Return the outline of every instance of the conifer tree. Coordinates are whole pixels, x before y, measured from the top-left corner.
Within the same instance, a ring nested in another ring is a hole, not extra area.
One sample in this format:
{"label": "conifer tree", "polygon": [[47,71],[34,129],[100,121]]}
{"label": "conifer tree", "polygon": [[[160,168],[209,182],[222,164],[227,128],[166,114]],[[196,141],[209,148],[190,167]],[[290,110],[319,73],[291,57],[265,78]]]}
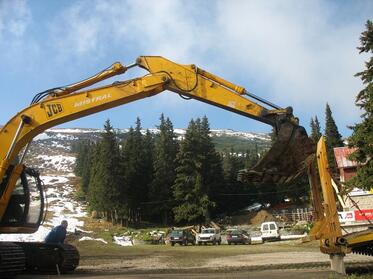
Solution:
{"label": "conifer tree", "polygon": [[172,186],[175,180],[176,156],[178,148],[178,144],[176,140],[176,135],[174,134],[173,125],[169,118],[165,119],[163,113],[160,118],[160,124],[158,128],[160,132],[155,145],[154,174],[154,178],[151,184],[150,191],[150,199],[155,205],[153,208],[154,214],[157,214],[161,219],[163,224],[167,224],[170,218],[170,214],[172,210],[172,204],[170,201],[172,198]]}
{"label": "conifer tree", "polygon": [[80,176],[82,175],[82,172],[85,166],[86,165],[84,165],[86,161],[87,153],[89,147],[90,141],[84,140],[75,145],[73,145],[73,151],[77,154],[75,163],[74,170],[75,175]]}
{"label": "conifer tree", "polygon": [[90,181],[88,192],[88,200],[90,209],[101,212],[105,210],[103,203],[102,197],[104,194],[104,185],[101,181],[95,180],[101,176],[103,172],[103,167],[101,164],[100,158],[101,154],[101,149],[100,151],[101,145],[99,141],[95,146],[92,155],[92,161],[91,166],[90,177],[89,181]]}
{"label": "conifer tree", "polygon": [[329,105],[327,102],[326,106],[325,115],[326,115],[325,122],[325,135],[327,144],[329,148],[339,147],[343,146],[343,142],[342,137],[338,130],[337,126],[332,115],[332,113]]}
{"label": "conifer tree", "polygon": [[86,141],[85,147],[82,151],[86,153],[85,154],[82,161],[81,177],[80,186],[81,194],[85,197],[87,196],[90,180],[91,169],[92,161],[92,155],[94,147],[94,145],[92,142],[88,141],[87,143]]}
{"label": "conifer tree", "polygon": [[325,133],[326,143],[328,150],[328,157],[329,165],[336,177],[337,175],[338,177],[337,173],[336,164],[334,155],[334,151],[333,151],[335,147],[340,147],[344,145],[343,142],[342,137],[338,130],[337,126],[332,115],[332,113],[330,107],[327,102],[326,106],[325,115],[326,115],[325,122]]}
{"label": "conifer tree", "polygon": [[120,176],[119,159],[120,161],[118,143],[109,120],[106,120],[104,127],[104,132],[101,139],[96,146],[93,156],[89,190],[89,201],[92,208],[93,209],[104,213],[108,220],[113,220],[115,213],[119,208],[119,197],[121,180]]}
{"label": "conifer tree", "polygon": [[80,185],[80,189],[78,194],[80,199],[81,198],[86,198],[86,195],[88,191],[88,187],[90,179],[90,174],[92,157],[93,149],[93,143],[90,141],[83,141],[74,147],[74,149],[77,153],[77,158],[75,163],[74,172],[76,175],[81,177]]}
{"label": "conifer tree", "polygon": [[179,205],[174,208],[175,218],[176,222],[185,221],[205,221],[209,219],[211,211],[216,204],[211,200],[211,196],[215,189],[219,187],[223,181],[222,176],[222,170],[220,158],[216,152],[209,136],[210,131],[206,116],[202,121],[198,118],[196,121],[192,120],[189,124],[185,137],[180,146],[180,150],[177,155],[178,166],[176,170],[176,179],[173,188],[173,193],[175,198]]}
{"label": "conifer tree", "polygon": [[315,118],[311,118],[310,126],[311,128],[311,133],[310,138],[313,139],[314,142],[317,143],[322,135],[321,133],[321,129],[319,121],[316,115]]}
{"label": "conifer tree", "polygon": [[142,204],[148,201],[148,196],[149,184],[150,184],[153,171],[152,169],[153,163],[152,161],[153,145],[150,133],[148,131],[146,136],[144,137],[141,132],[141,121],[137,117],[135,130],[131,127],[127,137],[123,145],[122,154],[122,165],[123,185],[121,191],[121,198],[123,205],[121,212],[126,214],[130,220],[130,222],[138,223],[143,215],[143,209]]}
{"label": "conifer tree", "polygon": [[205,115],[202,119],[201,123],[202,155],[205,158],[202,162],[202,172],[203,182],[205,185],[208,195],[209,200],[213,203],[211,207],[209,205],[205,211],[205,218],[209,221],[214,208],[216,207],[217,195],[221,188],[224,183],[224,175],[222,163],[222,159],[219,154],[215,149],[214,143],[212,141],[210,134],[211,133],[209,124],[208,120]]}
{"label": "conifer tree", "polygon": [[349,181],[350,186],[370,190],[373,184],[373,150],[372,146],[373,140],[373,65],[373,23],[369,19],[366,24],[366,30],[361,34],[360,41],[360,45],[358,49],[360,53],[366,53],[371,56],[365,64],[366,66],[365,70],[356,74],[357,77],[360,77],[365,87],[357,95],[355,103],[363,112],[361,122],[351,127],[353,132],[349,140],[349,146],[358,148],[352,155],[351,158],[361,164],[358,169],[357,174],[354,178]]}

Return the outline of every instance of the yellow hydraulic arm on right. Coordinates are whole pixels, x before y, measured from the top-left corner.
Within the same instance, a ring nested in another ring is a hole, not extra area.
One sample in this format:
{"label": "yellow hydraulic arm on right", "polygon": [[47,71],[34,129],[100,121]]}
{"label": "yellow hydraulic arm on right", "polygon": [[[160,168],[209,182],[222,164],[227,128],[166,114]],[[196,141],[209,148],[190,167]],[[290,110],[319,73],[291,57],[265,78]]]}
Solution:
{"label": "yellow hydraulic arm on right", "polygon": [[363,231],[343,234],[341,224],[340,225],[335,195],[335,191],[332,186],[333,180],[329,166],[327,156],[327,151],[325,138],[321,137],[317,145],[316,157],[317,161],[317,171],[315,165],[311,162],[309,166],[309,175],[313,202],[315,213],[315,219],[310,234],[311,239],[315,239],[320,241],[320,251],[330,255],[332,269],[340,273],[345,273],[345,269],[343,261],[343,257],[348,253],[354,253],[373,256],[373,228],[369,228]]}

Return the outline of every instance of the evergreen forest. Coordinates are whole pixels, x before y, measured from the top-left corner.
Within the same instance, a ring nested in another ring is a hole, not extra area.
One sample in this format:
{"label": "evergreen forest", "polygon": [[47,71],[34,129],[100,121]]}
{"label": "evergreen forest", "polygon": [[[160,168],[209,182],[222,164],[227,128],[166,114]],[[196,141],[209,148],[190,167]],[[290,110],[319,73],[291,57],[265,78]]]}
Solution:
{"label": "evergreen forest", "polygon": [[[177,140],[171,120],[162,114],[158,127],[159,133],[155,134],[142,130],[139,117],[125,136],[116,133],[109,120],[104,123],[104,129],[99,141],[82,141],[73,150],[78,154],[74,173],[80,177],[79,197],[88,203],[90,210],[112,222],[128,226],[147,222],[155,224],[186,224],[203,223],[212,219],[234,214],[255,202],[275,204],[288,198],[300,204],[309,193],[307,179],[302,179],[293,185],[282,187],[257,187],[237,181],[238,170],[252,167],[260,158],[267,148],[261,145],[248,145],[246,151],[237,152],[234,147],[224,148],[218,151],[210,133],[209,123],[207,117],[191,119],[183,139]],[[243,149],[242,143],[238,149]]]}

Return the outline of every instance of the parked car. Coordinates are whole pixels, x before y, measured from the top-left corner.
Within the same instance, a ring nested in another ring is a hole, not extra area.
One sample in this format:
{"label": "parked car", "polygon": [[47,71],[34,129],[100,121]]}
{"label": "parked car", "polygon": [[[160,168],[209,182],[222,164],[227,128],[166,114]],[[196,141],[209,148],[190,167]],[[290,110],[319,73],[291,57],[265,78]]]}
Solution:
{"label": "parked car", "polygon": [[191,230],[179,229],[173,229],[170,234],[169,240],[172,246],[173,246],[177,243],[181,245],[187,245],[190,243],[193,245],[195,245],[196,241],[195,237],[192,232]]}
{"label": "parked car", "polygon": [[255,212],[260,210],[263,209],[269,208],[271,204],[269,203],[264,203],[266,204],[256,203],[258,202],[254,203],[248,206],[241,210],[241,211],[250,212]]}
{"label": "parked car", "polygon": [[237,244],[251,244],[251,238],[250,234],[243,230],[235,229],[231,229],[233,230],[228,230],[227,233],[226,237],[228,245],[231,245],[232,243],[236,245]]}
{"label": "parked car", "polygon": [[279,228],[276,222],[265,222],[261,224],[261,236],[263,241],[272,240],[279,240],[281,239],[279,231]]}
{"label": "parked car", "polygon": [[216,228],[204,228],[206,229],[202,229],[201,233],[197,234],[197,241],[198,245],[204,244],[211,243],[214,245],[219,244],[220,246],[221,242],[221,239],[220,230]]}

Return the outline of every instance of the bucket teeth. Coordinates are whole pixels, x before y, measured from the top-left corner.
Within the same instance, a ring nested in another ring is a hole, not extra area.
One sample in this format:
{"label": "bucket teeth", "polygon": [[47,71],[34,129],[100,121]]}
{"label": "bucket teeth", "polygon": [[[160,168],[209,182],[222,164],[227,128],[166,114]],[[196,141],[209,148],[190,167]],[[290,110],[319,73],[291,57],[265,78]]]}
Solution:
{"label": "bucket teeth", "polygon": [[368,244],[370,245],[366,245],[357,247],[352,247],[352,253],[364,255],[371,256],[373,256],[373,244]]}

